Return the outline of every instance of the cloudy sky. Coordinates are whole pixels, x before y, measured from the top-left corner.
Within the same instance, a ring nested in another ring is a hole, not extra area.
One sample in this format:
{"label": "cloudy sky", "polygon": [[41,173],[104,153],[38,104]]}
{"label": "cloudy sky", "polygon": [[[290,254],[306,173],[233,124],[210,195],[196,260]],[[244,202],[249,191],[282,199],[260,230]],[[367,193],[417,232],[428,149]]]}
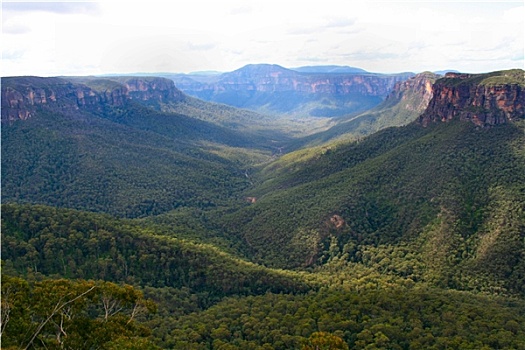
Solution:
{"label": "cloudy sky", "polygon": [[374,1],[324,0],[313,1],[269,0],[214,0],[160,1],[40,2],[4,1],[2,3],[1,76],[26,75],[52,76],[115,73],[154,72],[231,71],[250,63],[271,63],[289,67],[332,64],[359,67],[369,71],[387,73],[395,72],[452,69],[468,72],[481,72],[524,67],[524,49],[525,13],[523,1],[460,2],[438,1]]}

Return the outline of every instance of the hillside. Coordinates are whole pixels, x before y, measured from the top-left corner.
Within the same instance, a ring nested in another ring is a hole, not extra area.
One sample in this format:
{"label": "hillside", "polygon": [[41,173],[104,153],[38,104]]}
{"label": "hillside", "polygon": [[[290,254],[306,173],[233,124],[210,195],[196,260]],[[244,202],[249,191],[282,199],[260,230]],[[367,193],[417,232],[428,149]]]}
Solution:
{"label": "hillside", "polygon": [[[221,120],[206,120],[206,113],[198,110],[213,109],[204,103],[194,106],[192,113],[201,115],[200,119],[177,113],[163,112],[159,106],[185,103],[185,96],[173,86],[171,81],[159,78],[126,78],[125,84],[118,80],[84,79],[85,85],[74,79],[25,77],[21,78],[3,78],[2,83],[2,188],[3,202],[26,202],[105,212],[121,216],[132,217],[156,214],[186,206],[201,208],[226,204],[235,199],[241,189],[249,185],[244,172],[253,164],[270,158],[289,137],[285,132],[271,132],[271,125],[264,130],[245,130],[250,118],[265,120],[256,115],[227,108]],[[228,118],[241,126],[235,128],[225,127]]]}
{"label": "hillside", "polygon": [[417,119],[425,110],[432,96],[432,85],[439,76],[429,72],[425,72],[416,75],[410,78],[405,81],[396,83],[395,85],[383,102],[369,110],[360,114],[340,117],[335,120],[334,125],[327,129],[305,137],[298,138],[291,143],[291,149],[303,148],[337,142],[356,140],[388,127],[405,125]]}
{"label": "hillside", "polygon": [[336,117],[366,110],[380,103],[388,94],[397,82],[404,81],[414,74],[408,73],[389,75],[370,73],[333,67],[331,72],[329,67],[305,67],[293,70],[276,65],[264,64],[252,64],[231,72],[224,73],[220,75],[201,76],[181,75],[166,75],[166,77],[173,79],[177,87],[189,95],[208,101],[223,103],[231,106],[253,110],[264,114],[323,117]]}
{"label": "hillside", "polygon": [[305,117],[298,120],[288,117],[282,116],[278,118],[232,107],[224,104],[207,102],[188,96],[174,86],[172,81],[156,77],[113,76],[104,78],[92,77],[63,77],[74,84],[81,84],[86,86],[98,93],[116,95],[123,94],[125,98],[137,101],[142,105],[160,112],[173,113],[212,123],[228,129],[238,131],[257,142],[286,140],[293,136],[300,136],[324,129],[327,121],[316,118]]}
{"label": "hillside", "polygon": [[[343,257],[348,260],[381,265],[385,254],[400,249],[406,254],[413,254],[414,260],[398,271],[391,257],[386,269],[403,275],[408,273],[418,280],[431,280],[455,288],[471,288],[471,279],[498,281],[486,288],[502,288],[523,294],[523,236],[525,221],[523,215],[525,173],[523,113],[519,119],[493,127],[482,128],[459,117],[446,123],[413,122],[408,126],[383,130],[359,142],[327,147],[318,151],[297,151],[298,155],[290,154],[265,167],[260,174],[257,186],[247,193],[257,199],[255,203],[223,219],[231,234],[244,240],[247,251],[262,263],[290,267],[322,264],[331,256]],[[506,90],[514,91],[516,84],[500,85],[500,105],[514,104],[521,107],[523,97],[505,102]]]}
{"label": "hillside", "polygon": [[[270,269],[241,260],[208,245],[197,244],[178,238],[174,231],[170,237],[155,234],[156,228],[138,225],[132,221],[116,220],[108,216],[40,206],[4,205],[2,209],[3,261],[2,307],[10,306],[10,314],[2,341],[4,346],[17,348],[26,344],[31,333],[37,334],[38,343],[34,348],[55,348],[82,340],[110,349],[208,348],[217,349],[227,346],[233,349],[288,349],[328,342],[338,344],[341,349],[387,346],[393,348],[449,347],[484,348],[518,348],[525,339],[524,301],[520,300],[430,287],[420,281],[386,275],[362,264],[335,259],[313,273],[295,272]],[[46,301],[59,303],[65,290],[74,296],[95,286],[94,298],[84,297],[69,310],[52,315]],[[99,320],[93,318],[94,304],[99,300],[117,303],[125,317],[121,319],[111,307],[112,315],[103,323],[104,308]],[[127,322],[133,308],[126,298],[149,311],[141,310],[131,325]],[[37,327],[42,317],[53,317],[49,325],[39,331]],[[68,334],[57,343],[56,331]],[[98,332],[92,334],[86,330],[87,325]],[[78,280],[78,277],[97,279],[93,281]],[[137,290],[122,282],[131,283],[141,289]],[[87,304],[90,308],[88,314],[81,309]],[[39,296],[46,292],[47,299]],[[16,274],[25,278],[9,276]]]}
{"label": "hillside", "polygon": [[524,71],[515,70],[472,75],[451,73],[440,79],[428,72],[397,83],[383,102],[363,114],[342,117],[331,130],[324,120],[269,116],[188,97],[168,79],[149,77],[121,77],[3,78],[2,86],[2,347],[10,350],[22,348],[53,349],[94,347],[102,349],[315,349],[324,347],[340,349],[521,349],[525,343],[525,119]]}

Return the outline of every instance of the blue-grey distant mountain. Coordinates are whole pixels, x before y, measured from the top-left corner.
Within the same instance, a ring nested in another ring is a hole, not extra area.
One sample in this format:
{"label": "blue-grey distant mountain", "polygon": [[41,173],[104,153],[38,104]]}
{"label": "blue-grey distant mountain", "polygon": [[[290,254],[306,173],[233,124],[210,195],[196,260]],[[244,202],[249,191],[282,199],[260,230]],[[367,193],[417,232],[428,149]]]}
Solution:
{"label": "blue-grey distant mountain", "polygon": [[188,73],[188,75],[219,75],[223,73],[219,71],[208,70],[210,71],[197,71]]}
{"label": "blue-grey distant mountain", "polygon": [[440,75],[445,75],[447,73],[460,73],[459,71],[451,69],[447,70],[443,70],[435,71],[433,73]]}
{"label": "blue-grey distant mountain", "polygon": [[424,72],[418,74],[403,82],[398,82],[385,100],[375,107],[358,115],[351,115],[338,118],[335,124],[327,130],[295,140],[290,149],[301,147],[332,143],[337,141],[358,139],[389,127],[406,125],[417,119],[426,109],[433,95],[432,87],[434,83],[440,76],[430,72]]}
{"label": "blue-grey distant mountain", "polygon": [[[339,72],[332,66],[306,67],[313,72],[300,72],[277,65],[265,64],[250,64],[232,72],[225,73],[218,75],[192,75],[180,74],[163,76],[173,79],[177,87],[186,93],[204,100],[226,104],[236,107],[254,110],[268,114],[284,114],[302,116],[329,117],[335,117],[363,111],[371,108],[382,102],[397,82],[404,81],[415,74],[411,73],[391,74],[382,74],[362,72]],[[329,68],[336,71],[328,73]]]}
{"label": "blue-grey distant mountain", "polygon": [[360,68],[347,66],[329,65],[323,65],[319,66],[304,66],[291,69],[298,72],[309,73],[350,73],[348,74],[356,73],[361,74],[369,72]]}

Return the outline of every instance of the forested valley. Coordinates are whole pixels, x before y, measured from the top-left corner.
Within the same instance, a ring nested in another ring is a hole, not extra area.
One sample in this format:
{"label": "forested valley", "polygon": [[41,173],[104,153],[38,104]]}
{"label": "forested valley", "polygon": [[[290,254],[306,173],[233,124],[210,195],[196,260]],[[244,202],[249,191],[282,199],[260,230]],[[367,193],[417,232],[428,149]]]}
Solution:
{"label": "forested valley", "polygon": [[[445,92],[422,104],[417,90],[395,90],[384,102],[361,114],[332,118],[273,116],[202,101],[182,94],[168,79],[119,77],[109,78],[2,78],[2,275],[1,342],[5,349],[525,349],[525,78],[522,70],[512,70],[483,75],[439,77],[427,73],[421,78]],[[464,96],[442,102],[438,96]]]}

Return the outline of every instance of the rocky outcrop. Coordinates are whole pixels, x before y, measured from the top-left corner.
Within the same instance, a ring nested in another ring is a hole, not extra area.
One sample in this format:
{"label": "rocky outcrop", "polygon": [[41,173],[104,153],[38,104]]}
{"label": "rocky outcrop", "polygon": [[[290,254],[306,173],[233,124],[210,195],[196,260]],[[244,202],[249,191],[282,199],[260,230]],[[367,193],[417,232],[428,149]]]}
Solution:
{"label": "rocky outcrop", "polygon": [[276,65],[263,64],[249,65],[235,71],[216,76],[214,80],[193,78],[189,76],[174,76],[173,78],[178,88],[189,94],[196,95],[204,95],[212,93],[234,91],[283,92],[295,92],[313,94],[336,94],[340,95],[351,94],[365,94],[371,96],[385,97],[392,89],[397,82],[406,80],[412,73],[388,75],[368,73],[361,74],[341,73],[313,73],[299,72]]}
{"label": "rocky outcrop", "polygon": [[1,103],[1,117],[2,121],[15,120],[20,119],[25,120],[32,117],[37,107],[44,105],[56,105],[62,107],[77,108],[99,103],[99,99],[96,93],[87,87],[79,85],[75,85],[63,79],[57,78],[23,77],[18,78],[2,78]]}
{"label": "rocky outcrop", "polygon": [[162,103],[166,103],[172,101],[179,101],[183,99],[184,95],[180,90],[175,87],[174,82],[168,79],[153,77],[154,78],[146,77],[134,77],[130,78],[121,78],[117,80],[122,83],[126,90],[127,97],[138,100],[147,101],[157,101]]}
{"label": "rocky outcrop", "polygon": [[323,117],[338,117],[365,111],[382,102],[397,82],[403,81],[412,76],[412,73],[392,74],[392,75],[369,73],[345,73],[299,72],[276,65],[264,64],[246,65],[236,71],[215,75],[174,75],[168,76],[174,80],[176,86],[189,95],[208,101],[226,104],[236,107],[250,109],[259,113],[268,114]]}
{"label": "rocky outcrop", "polygon": [[396,83],[394,87],[385,100],[385,104],[389,105],[398,104],[405,110],[412,112],[420,113],[424,112],[433,96],[433,84],[439,77],[439,75],[429,72],[422,72],[404,81]]}
{"label": "rocky outcrop", "polygon": [[479,126],[489,126],[501,124],[520,118],[525,118],[525,80],[524,71],[517,69],[486,74],[468,74],[448,73],[444,78],[437,80],[433,87],[433,96],[426,110],[419,118],[419,122],[424,126],[434,122],[456,119],[470,121]]}
{"label": "rocky outcrop", "polygon": [[77,110],[81,109],[100,110],[107,105],[121,107],[129,100],[137,100],[152,103],[164,103],[178,101],[184,98],[184,94],[176,88],[171,80],[160,78],[120,78],[104,79],[91,77],[87,78],[53,78],[31,77],[11,77],[2,79],[1,102],[1,121],[25,120],[33,116],[38,107],[58,108],[62,110]]}

